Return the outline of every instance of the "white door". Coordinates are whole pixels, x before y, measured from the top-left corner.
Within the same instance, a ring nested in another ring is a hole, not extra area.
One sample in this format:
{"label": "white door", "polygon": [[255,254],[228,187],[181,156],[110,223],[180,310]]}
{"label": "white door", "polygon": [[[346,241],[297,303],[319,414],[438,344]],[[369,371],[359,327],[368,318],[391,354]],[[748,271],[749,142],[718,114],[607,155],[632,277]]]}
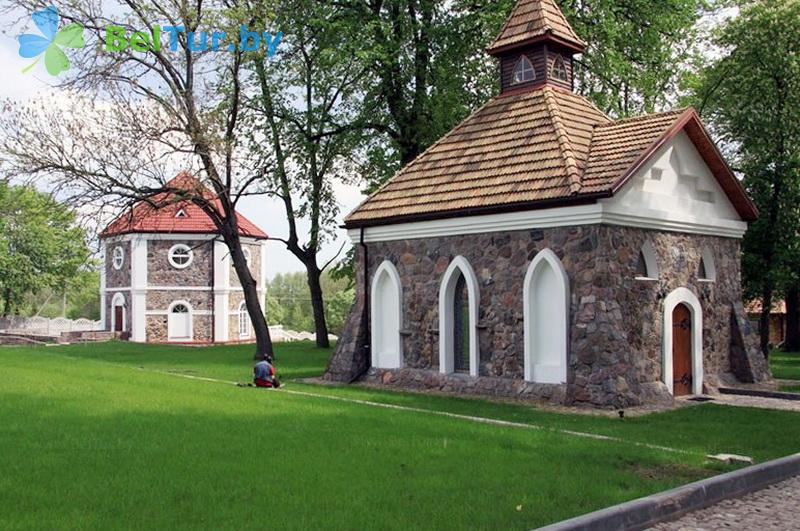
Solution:
{"label": "white door", "polygon": [[377,368],[392,369],[401,367],[402,361],[402,350],[400,333],[401,321],[401,309],[399,276],[391,263],[386,262],[378,271],[374,280],[371,299],[372,307],[372,365]]}
{"label": "white door", "polygon": [[191,314],[189,308],[185,305],[180,303],[173,306],[168,316],[168,336],[169,340],[180,341],[192,340]]}

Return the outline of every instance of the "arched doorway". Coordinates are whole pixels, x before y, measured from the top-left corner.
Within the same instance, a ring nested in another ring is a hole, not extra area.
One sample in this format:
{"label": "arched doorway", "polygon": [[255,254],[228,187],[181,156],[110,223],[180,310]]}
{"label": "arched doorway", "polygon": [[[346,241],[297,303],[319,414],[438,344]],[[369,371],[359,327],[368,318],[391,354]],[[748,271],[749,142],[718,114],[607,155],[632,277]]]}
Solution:
{"label": "arched doorway", "polygon": [[673,379],[673,396],[681,396],[691,394],[692,390],[693,373],[691,356],[692,328],[691,310],[682,302],[673,308],[672,325]]}
{"label": "arched doorway", "polygon": [[689,394],[703,394],[703,349],[702,324],[703,314],[699,299],[691,290],[682,287],[674,290],[665,298],[664,303],[662,349],[662,380],[673,395],[678,396]]}
{"label": "arched doorway", "polygon": [[176,301],[170,307],[168,313],[168,339],[171,341],[190,341],[193,339],[192,328],[192,317],[191,308],[188,303],[181,301]]}
{"label": "arched doorway", "polygon": [[569,284],[568,277],[558,257],[550,249],[545,249],[538,253],[528,268],[523,287],[524,319],[524,341],[525,379],[532,382],[558,384],[567,382],[567,354],[569,311]]}
{"label": "arched doorway", "polygon": [[399,274],[393,264],[385,260],[379,267],[373,279],[371,293],[371,340],[372,366],[377,368],[392,369],[401,367],[402,361],[402,344],[400,334],[402,323],[402,294]]}
{"label": "arched doorway", "polygon": [[118,293],[112,297],[111,330],[115,332],[122,332],[126,331],[126,310],[125,305],[126,303],[124,294]]}

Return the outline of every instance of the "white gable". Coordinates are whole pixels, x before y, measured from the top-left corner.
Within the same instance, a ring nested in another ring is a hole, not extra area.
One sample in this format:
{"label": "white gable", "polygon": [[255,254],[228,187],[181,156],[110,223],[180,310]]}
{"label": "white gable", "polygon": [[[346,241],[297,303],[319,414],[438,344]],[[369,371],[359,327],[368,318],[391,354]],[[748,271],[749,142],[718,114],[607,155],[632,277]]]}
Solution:
{"label": "white gable", "polygon": [[631,219],[651,220],[675,225],[674,229],[697,233],[699,226],[708,229],[719,228],[721,233],[744,231],[746,226],[718,182],[685,132],[681,132],[657,151],[614,197],[603,201],[604,211],[610,215]]}

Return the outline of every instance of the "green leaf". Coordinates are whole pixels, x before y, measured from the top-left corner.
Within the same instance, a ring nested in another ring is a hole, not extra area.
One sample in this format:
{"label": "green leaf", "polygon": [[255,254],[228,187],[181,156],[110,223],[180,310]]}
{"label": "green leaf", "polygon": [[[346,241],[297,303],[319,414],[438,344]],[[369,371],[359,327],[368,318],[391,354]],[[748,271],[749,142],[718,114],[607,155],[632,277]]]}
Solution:
{"label": "green leaf", "polygon": [[80,23],[75,22],[65,26],[59,30],[54,39],[54,42],[61,46],[72,48],[83,48],[85,45],[83,34],[84,28]]}
{"label": "green leaf", "polygon": [[60,72],[68,70],[70,66],[70,63],[68,58],[55,42],[49,45],[45,53],[45,65],[49,74],[56,77]]}

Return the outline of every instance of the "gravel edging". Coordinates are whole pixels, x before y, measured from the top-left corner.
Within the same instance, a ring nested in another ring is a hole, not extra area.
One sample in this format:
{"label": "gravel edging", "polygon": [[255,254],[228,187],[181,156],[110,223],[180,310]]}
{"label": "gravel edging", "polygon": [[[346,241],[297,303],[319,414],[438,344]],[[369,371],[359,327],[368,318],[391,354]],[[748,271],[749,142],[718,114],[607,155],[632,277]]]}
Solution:
{"label": "gravel edging", "polygon": [[800,401],[800,393],[777,391],[759,390],[728,388],[723,387],[718,389],[721,394],[744,396],[750,396],[788,400]]}
{"label": "gravel edging", "polygon": [[796,475],[800,474],[800,454],[795,454],[790,456],[737,470],[662,492],[540,528],[540,531],[609,531],[616,530],[635,531],[642,530],[661,522],[676,519],[689,512],[707,507],[725,499],[735,497],[758,490]]}

